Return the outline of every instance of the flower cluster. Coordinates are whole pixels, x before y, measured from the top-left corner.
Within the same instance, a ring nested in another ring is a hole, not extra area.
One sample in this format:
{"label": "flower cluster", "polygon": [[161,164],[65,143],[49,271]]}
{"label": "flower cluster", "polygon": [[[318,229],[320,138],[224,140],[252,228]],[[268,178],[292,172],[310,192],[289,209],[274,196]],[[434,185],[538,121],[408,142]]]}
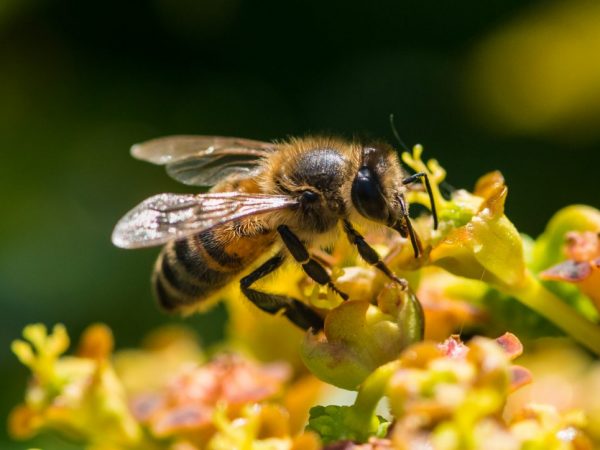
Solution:
{"label": "flower cluster", "polygon": [[[337,443],[327,448],[362,449],[405,449],[428,448],[448,450],[469,449],[494,449],[513,450],[534,448],[555,449],[592,449],[592,443],[582,429],[585,425],[585,419],[579,410],[560,414],[552,405],[528,404],[508,419],[503,418],[502,414],[509,394],[530,381],[530,374],[525,368],[511,364],[511,360],[521,354],[522,346],[514,335],[506,334],[496,340],[480,337],[475,338],[465,345],[456,337],[451,337],[441,344],[427,341],[409,346],[398,360],[381,367],[366,379],[354,405],[347,407],[332,406],[312,408],[309,429],[316,431],[326,443]],[[392,421],[373,415],[374,407],[383,395],[388,399]]]}
{"label": "flower cluster", "polygon": [[318,448],[318,439],[311,434],[303,433],[291,416],[304,420],[309,406],[297,398],[298,394],[312,398],[311,392],[320,386],[298,382],[298,387],[287,385],[292,372],[286,363],[259,364],[240,355],[224,354],[204,363],[190,334],[172,329],[161,330],[150,338],[151,344],[146,349],[123,351],[112,355],[112,336],[104,325],[96,325],[86,329],[75,356],[61,356],[67,349],[69,340],[64,327],[58,324],[50,335],[43,325],[30,325],[23,331],[24,340],[14,341],[13,350],[20,360],[31,369],[33,376],[23,404],[16,407],[9,418],[9,430],[15,438],[28,438],[44,430],[58,431],[68,439],[84,443],[91,449],[161,449],[178,450],[248,448],[303,449],[309,450]]}
{"label": "flower cluster", "polygon": [[[439,216],[439,228],[433,230],[431,216],[421,216],[414,221],[424,247],[423,256],[416,260],[409,243],[393,233],[366,234],[368,239],[384,257],[384,261],[392,270],[408,279],[412,289],[403,290],[388,280],[384,275],[357,258],[355,251],[341,239],[332,252],[321,258],[330,265],[337,285],[349,294],[352,301],[343,302],[293,269],[280,278],[287,281],[294,280],[294,295],[319,308],[325,315],[324,331],[305,334],[300,349],[300,355],[306,367],[323,381],[347,389],[355,389],[376,368],[397,358],[405,347],[426,337],[441,340],[455,332],[492,335],[510,329],[527,338],[565,333],[596,354],[600,354],[600,328],[592,322],[597,319],[585,290],[568,292],[545,285],[542,272],[550,254],[561,255],[564,235],[577,223],[577,229],[598,231],[600,227],[600,212],[590,207],[574,206],[561,211],[551,220],[545,233],[536,241],[520,233],[503,212],[508,190],[501,173],[493,172],[480,178],[472,192],[457,189],[447,198],[441,195],[439,186],[447,174],[436,161],[422,162],[422,147],[416,146],[412,154],[403,154],[403,161],[415,171],[428,173]],[[415,189],[407,194],[411,202],[429,205],[428,194]],[[247,331],[241,340],[254,339]],[[275,325],[281,330],[286,327],[279,322]],[[589,283],[598,296],[598,287]]]}
{"label": "flower cluster", "polygon": [[[341,239],[330,251],[315,250],[315,255],[328,269],[336,285],[350,296],[345,302],[325,287],[317,285],[294,265],[285,266],[268,290],[299,298],[324,317],[324,329],[301,332],[279,316],[270,316],[251,307],[234,287],[224,294],[229,313],[227,340],[214,351],[201,349],[194,334],[180,328],[163,328],[150,335],[141,349],[113,351],[112,332],[104,325],[93,325],[85,331],[73,356],[63,356],[70,342],[64,328],[59,325],[49,334],[43,325],[30,325],[12,350],[33,373],[23,404],[13,410],[8,425],[13,437],[24,439],[50,429],[93,450],[301,449],[508,449],[588,450],[600,441],[600,404],[578,395],[576,401],[560,403],[561,393],[575,383],[597,389],[598,381],[583,379],[582,370],[554,388],[556,395],[524,397],[520,387],[530,382],[539,337],[565,336],[596,355],[600,355],[599,303],[600,299],[600,210],[576,205],[560,210],[536,240],[520,233],[503,212],[508,190],[499,171],[482,176],[472,192],[458,189],[443,197],[440,187],[447,173],[436,161],[422,161],[420,146],[402,156],[407,167],[428,174],[439,217],[439,228],[433,229],[431,216],[424,215],[413,220],[424,250],[416,259],[408,241],[393,232],[360,230],[393,272],[408,280],[408,290],[360,259],[350,244]],[[406,194],[411,204],[429,205],[429,195],[415,188]],[[521,366],[511,363],[524,350],[520,340],[505,330],[518,334],[528,348]],[[544,385],[547,372],[535,370],[533,388]],[[354,394],[354,403],[328,400]],[[593,373],[600,374],[599,364],[587,361]]]}
{"label": "flower cluster", "polygon": [[484,448],[484,443],[492,442],[504,449],[520,448],[524,443],[511,433],[501,416],[507,396],[511,391],[528,382],[530,377],[525,368],[510,365],[510,360],[520,354],[522,349],[518,340],[512,335],[507,334],[495,341],[488,338],[476,337],[466,345],[453,336],[440,345],[425,342],[407,350],[401,357],[402,364],[390,379],[387,390],[392,411],[395,417],[401,417],[394,426],[392,438],[399,448],[412,448],[419,442],[430,442],[433,447],[451,449]]}
{"label": "flower cluster", "polygon": [[[24,341],[14,341],[13,350],[34,373],[24,403],[13,410],[8,427],[15,438],[26,438],[44,430],[53,430],[92,449],[161,449],[174,450],[217,449],[301,449],[335,448],[374,449],[396,448],[475,449],[492,448],[485,443],[494,442],[502,449],[536,448],[586,450],[593,446],[583,430],[586,423],[581,411],[560,412],[551,405],[529,403],[513,412],[507,421],[502,415],[509,394],[531,380],[528,370],[510,362],[522,352],[522,345],[514,335],[506,334],[495,340],[478,336],[465,345],[454,335],[442,343],[427,341],[411,344],[393,361],[376,368],[361,384],[354,404],[350,406],[316,406],[311,409],[307,430],[303,430],[306,413],[321,385],[312,378],[291,381],[290,365],[283,363],[260,364],[242,356],[225,353],[203,363],[190,335],[174,329],[161,330],[152,337],[153,346],[111,354],[112,338],[106,326],[95,325],[86,330],[74,356],[61,356],[68,345],[68,336],[60,324],[49,336],[43,325],[31,325],[24,330]],[[169,370],[162,370],[163,383],[147,383],[148,374],[131,386],[132,375],[139,375],[161,363]],[[375,415],[375,408],[383,397],[388,399],[390,409],[386,417]]]}

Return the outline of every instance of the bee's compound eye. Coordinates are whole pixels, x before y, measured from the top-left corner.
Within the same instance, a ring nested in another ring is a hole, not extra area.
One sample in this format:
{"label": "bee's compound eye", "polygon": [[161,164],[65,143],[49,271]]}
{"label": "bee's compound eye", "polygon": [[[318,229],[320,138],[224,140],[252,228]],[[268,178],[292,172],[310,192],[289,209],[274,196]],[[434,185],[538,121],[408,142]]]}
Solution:
{"label": "bee's compound eye", "polygon": [[359,170],[353,182],[351,190],[351,195],[353,203],[360,214],[372,220],[384,223],[388,221],[388,204],[382,192],[378,177],[369,167],[363,166]]}
{"label": "bee's compound eye", "polygon": [[305,203],[312,203],[318,200],[319,196],[318,194],[314,192],[309,190],[306,190],[302,192],[301,197],[301,201]]}

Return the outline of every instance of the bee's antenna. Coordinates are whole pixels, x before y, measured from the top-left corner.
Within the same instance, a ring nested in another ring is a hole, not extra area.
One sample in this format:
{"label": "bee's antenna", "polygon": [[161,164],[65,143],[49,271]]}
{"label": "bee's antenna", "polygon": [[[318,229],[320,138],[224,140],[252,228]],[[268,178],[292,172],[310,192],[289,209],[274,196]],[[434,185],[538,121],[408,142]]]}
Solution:
{"label": "bee's antenna", "polygon": [[410,153],[410,150],[401,138],[399,134],[395,125],[394,118],[394,114],[390,113],[389,119],[392,132],[394,136],[398,142],[404,150]]}
{"label": "bee's antenna", "polygon": [[[424,180],[425,188],[430,200],[431,209],[434,225],[434,229],[437,230],[438,226],[438,221],[437,210],[432,191],[430,182],[427,173],[423,172],[419,172],[406,178],[402,181],[404,185],[410,184],[419,179]],[[390,126],[395,137],[403,148],[410,153],[410,151],[400,137],[395,125],[393,112],[390,115]],[[416,248],[413,234],[411,231],[410,235],[413,246]],[[408,227],[409,232],[411,228],[409,223]],[[417,258],[417,253],[415,249],[415,255]]]}

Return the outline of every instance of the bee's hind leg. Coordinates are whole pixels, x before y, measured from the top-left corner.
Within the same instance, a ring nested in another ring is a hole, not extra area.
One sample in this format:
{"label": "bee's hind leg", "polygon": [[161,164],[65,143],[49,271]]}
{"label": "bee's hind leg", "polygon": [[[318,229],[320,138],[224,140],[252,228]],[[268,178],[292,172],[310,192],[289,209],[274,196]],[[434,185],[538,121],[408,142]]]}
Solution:
{"label": "bee's hind leg", "polygon": [[381,259],[377,252],[369,245],[361,234],[357,232],[348,220],[343,221],[344,230],[346,233],[350,242],[357,247],[357,249],[360,255],[367,263],[372,265],[381,271],[389,278],[399,284],[405,289],[408,287],[407,281],[405,279],[397,277]]}
{"label": "bee's hind leg", "polygon": [[326,285],[340,296],[344,300],[348,300],[348,295],[338,289],[333,283],[330,276],[325,269],[316,259],[312,257],[307,249],[300,239],[285,225],[280,225],[277,229],[285,245],[295,259],[302,267],[305,273],[316,282],[321,285]]}
{"label": "bee's hind leg", "polygon": [[324,323],[322,318],[308,306],[300,301],[291,297],[281,295],[262,292],[251,288],[252,284],[271,273],[281,266],[284,261],[284,255],[278,254],[267,261],[240,281],[241,290],[248,299],[260,309],[271,314],[276,314],[281,312],[293,323],[304,330],[313,329],[314,332],[322,329]]}

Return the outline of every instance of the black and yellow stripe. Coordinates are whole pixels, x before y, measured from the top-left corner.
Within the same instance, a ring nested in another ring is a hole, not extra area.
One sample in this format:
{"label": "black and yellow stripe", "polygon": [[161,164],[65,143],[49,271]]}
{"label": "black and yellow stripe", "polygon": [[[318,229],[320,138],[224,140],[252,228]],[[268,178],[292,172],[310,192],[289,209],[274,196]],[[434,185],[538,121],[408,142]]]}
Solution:
{"label": "black and yellow stripe", "polygon": [[161,307],[170,312],[189,309],[193,307],[203,307],[202,303],[229,283],[262,254],[274,241],[273,234],[264,232],[256,233],[256,229],[247,233],[240,233],[239,227],[229,226],[205,231],[183,240],[170,242],[164,247],[157,260],[152,279],[155,294]]}

